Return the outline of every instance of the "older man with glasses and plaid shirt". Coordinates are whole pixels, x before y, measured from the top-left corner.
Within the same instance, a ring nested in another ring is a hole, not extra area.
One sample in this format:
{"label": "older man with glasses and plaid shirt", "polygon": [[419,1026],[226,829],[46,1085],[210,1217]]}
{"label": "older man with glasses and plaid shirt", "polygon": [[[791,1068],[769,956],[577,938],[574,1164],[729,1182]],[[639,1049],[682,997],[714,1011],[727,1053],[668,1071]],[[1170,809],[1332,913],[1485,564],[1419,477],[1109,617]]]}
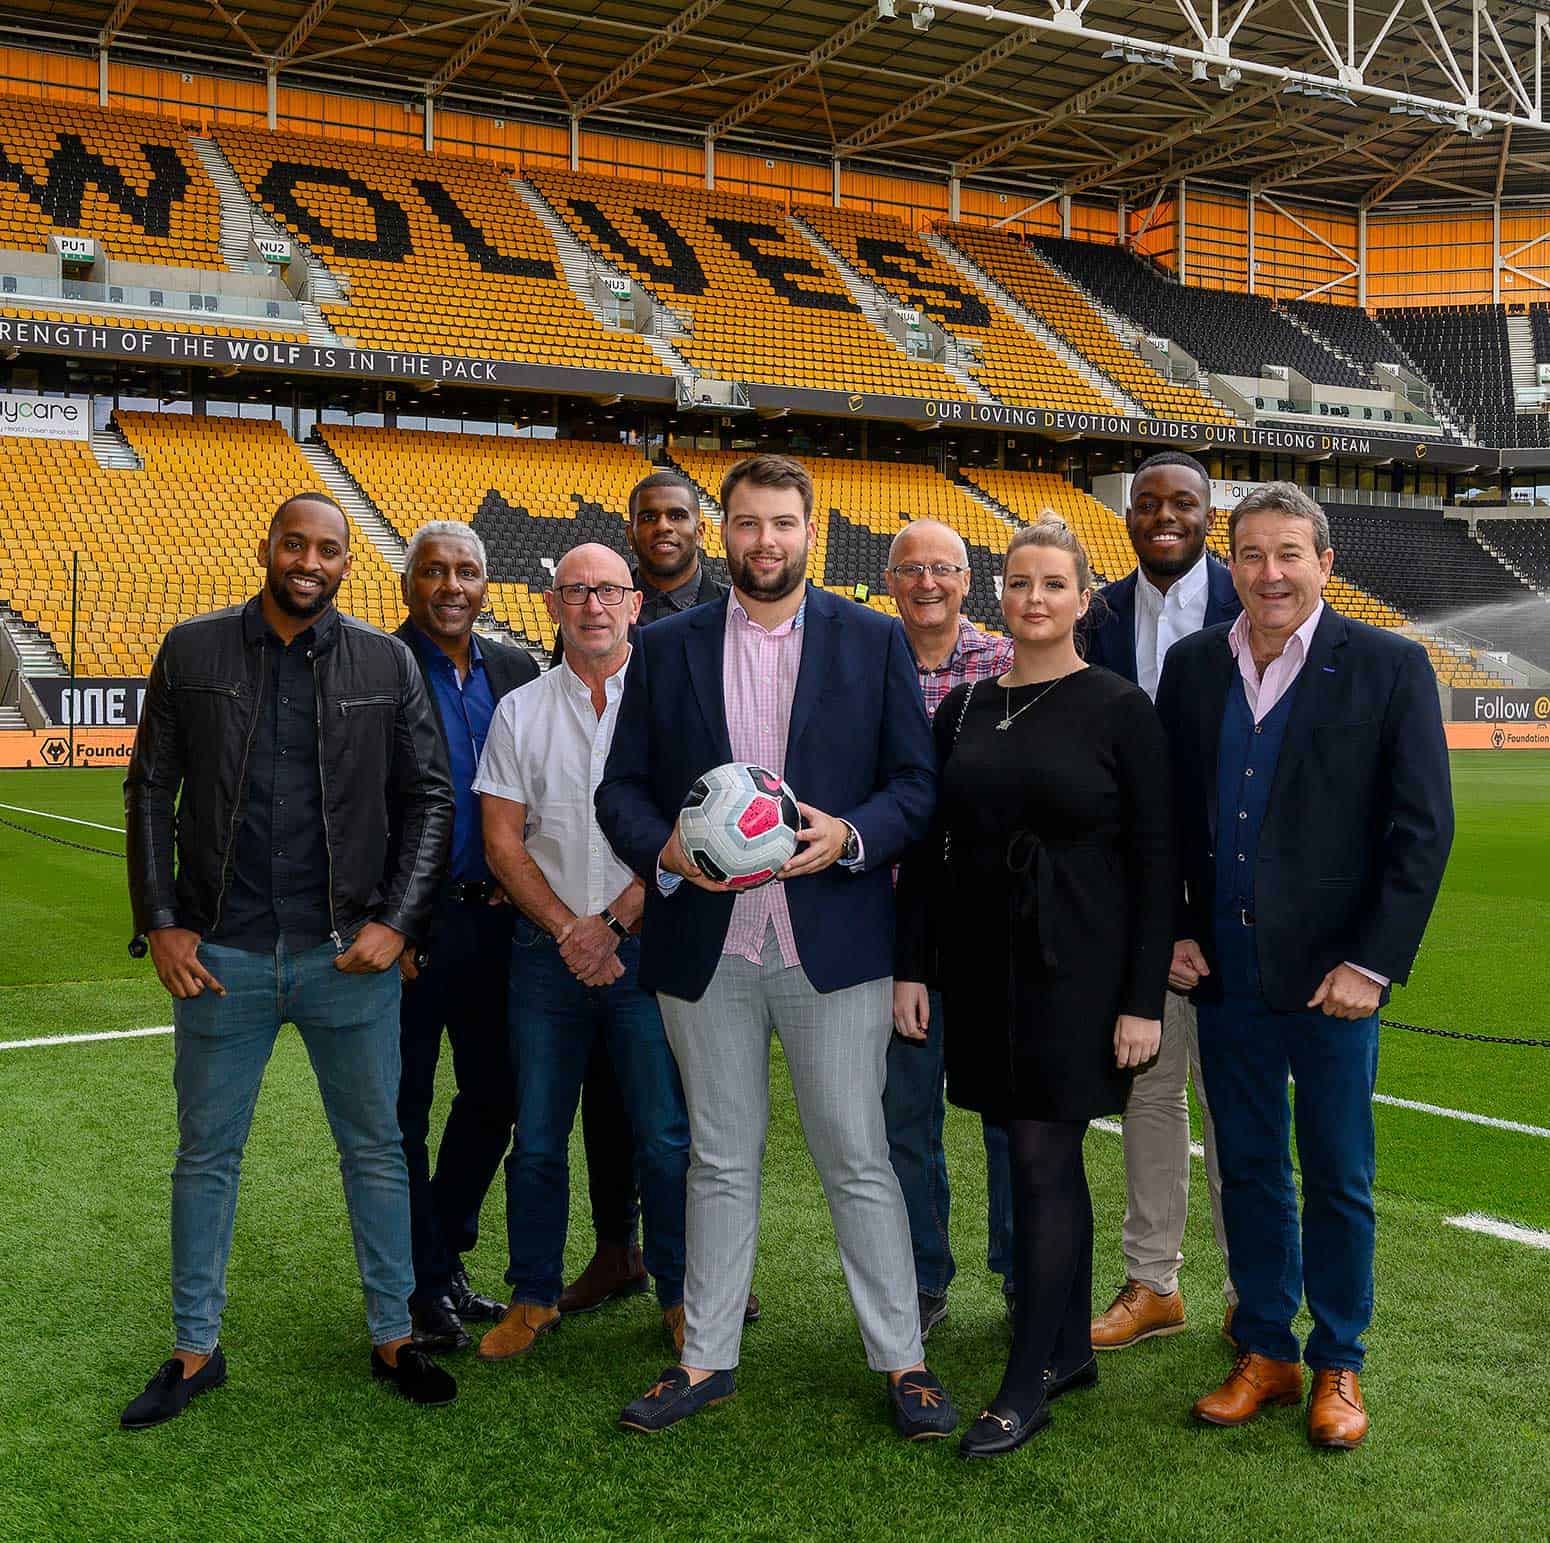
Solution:
{"label": "older man with glasses and plaid shirt", "polygon": [[[889,1048],[884,1106],[891,1160],[905,1197],[915,1262],[922,1340],[947,1314],[947,1291],[956,1271],[948,1233],[950,1190],[943,1140],[945,1113],[941,996],[933,987],[928,996],[928,1022],[896,1021]],[[958,532],[936,520],[920,519],[903,528],[892,541],[886,578],[916,662],[927,713],[932,718],[948,693],[959,684],[1003,674],[1011,666],[1011,639],[986,634],[961,614],[971,578],[967,547]],[[989,1124],[982,1126],[987,1160],[988,1268],[1001,1277],[1008,1301],[1015,1293],[1008,1143],[1005,1127]]]}

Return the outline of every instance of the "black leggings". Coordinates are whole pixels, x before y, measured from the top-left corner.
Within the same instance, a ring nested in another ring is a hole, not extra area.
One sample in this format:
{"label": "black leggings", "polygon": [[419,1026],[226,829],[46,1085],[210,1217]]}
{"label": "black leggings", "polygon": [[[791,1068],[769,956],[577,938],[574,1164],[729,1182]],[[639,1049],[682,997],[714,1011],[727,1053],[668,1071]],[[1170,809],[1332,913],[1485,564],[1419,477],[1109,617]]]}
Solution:
{"label": "black leggings", "polygon": [[1061,1376],[1082,1367],[1092,1355],[1090,1338],[1093,1229],[1092,1205],[1082,1155],[1087,1121],[1012,1120],[1008,1124],[1012,1171],[1014,1235],[1018,1288],[1009,1361],[994,1406],[1025,1420],[1042,1402],[1046,1368]]}

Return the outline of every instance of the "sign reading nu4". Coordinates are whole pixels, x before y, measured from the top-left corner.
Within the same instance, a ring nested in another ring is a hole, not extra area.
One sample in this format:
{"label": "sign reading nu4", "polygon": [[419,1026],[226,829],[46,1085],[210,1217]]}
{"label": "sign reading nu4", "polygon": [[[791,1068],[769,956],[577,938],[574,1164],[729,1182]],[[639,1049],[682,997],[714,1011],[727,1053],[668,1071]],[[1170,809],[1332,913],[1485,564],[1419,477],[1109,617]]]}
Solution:
{"label": "sign reading nu4", "polygon": [[12,392],[0,394],[0,437],[88,440],[91,426],[91,403],[88,397],[48,397]]}

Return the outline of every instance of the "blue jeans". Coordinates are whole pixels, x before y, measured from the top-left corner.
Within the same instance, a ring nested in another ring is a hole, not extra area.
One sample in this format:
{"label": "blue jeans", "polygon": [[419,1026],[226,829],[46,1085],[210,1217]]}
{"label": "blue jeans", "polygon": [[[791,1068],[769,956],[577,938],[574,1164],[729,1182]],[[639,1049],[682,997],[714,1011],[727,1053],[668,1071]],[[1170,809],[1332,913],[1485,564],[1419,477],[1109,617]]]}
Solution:
{"label": "blue jeans", "polygon": [[219,1339],[242,1156],[264,1072],[282,1024],[296,1023],[311,1060],[340,1159],[345,1196],[373,1344],[382,1346],[411,1334],[408,1300],[413,1285],[408,1178],[395,1110],[400,1072],[398,969],[366,975],[340,973],[331,943],[296,954],[281,940],[272,951],[252,952],[204,942],[198,958],[227,990],[224,998],[207,989],[197,998],[174,1001],[174,1077],[180,1127],[172,1189],[172,1294],[176,1348],[204,1355]]}
{"label": "blue jeans", "polygon": [[[887,1077],[883,1103],[891,1162],[905,1198],[919,1291],[932,1296],[945,1295],[956,1269],[949,1241],[950,1192],[943,1138],[945,1115],[944,1095],[943,1004],[939,991],[929,991],[929,1022],[926,1041],[912,1041],[894,1033],[887,1051]],[[992,1273],[1001,1275],[1008,1295],[1016,1291],[1008,1137],[1005,1127],[987,1123],[982,1125],[987,1164],[988,1218],[987,1264]]]}
{"label": "blue jeans", "polygon": [[[1238,1302],[1231,1328],[1240,1348],[1286,1362],[1300,1358],[1292,1322],[1304,1295],[1314,1324],[1302,1354],[1312,1369],[1362,1368],[1365,1350],[1360,1340],[1370,1321],[1373,1301],[1375,1131],[1372,1105],[1378,1058],[1378,1017],[1344,1021],[1315,1011],[1273,1012],[1261,997],[1253,928],[1224,915],[1215,929],[1224,1001],[1199,1005],[1200,1058],[1213,1116],[1223,1183],[1222,1208]],[[1304,1192],[1300,1222],[1290,1149],[1293,1110]],[[1288,1075],[1296,1081],[1293,1105],[1288,1104]]]}
{"label": "blue jeans", "polygon": [[635,1134],[644,1228],[644,1260],[664,1309],[682,1302],[685,1264],[685,1188],[689,1157],[689,1131],[682,1087],[655,999],[637,986],[640,942],[633,938],[620,943],[617,956],[626,973],[607,988],[587,988],[572,975],[551,938],[519,915],[513,935],[508,1012],[511,1058],[515,1074],[518,1139],[506,1163],[507,1217],[510,1263],[506,1278],[514,1300],[552,1307],[560,1296],[569,1207],[568,1141],[577,1111],[584,1074],[595,1044],[601,1040],[611,1056]]}

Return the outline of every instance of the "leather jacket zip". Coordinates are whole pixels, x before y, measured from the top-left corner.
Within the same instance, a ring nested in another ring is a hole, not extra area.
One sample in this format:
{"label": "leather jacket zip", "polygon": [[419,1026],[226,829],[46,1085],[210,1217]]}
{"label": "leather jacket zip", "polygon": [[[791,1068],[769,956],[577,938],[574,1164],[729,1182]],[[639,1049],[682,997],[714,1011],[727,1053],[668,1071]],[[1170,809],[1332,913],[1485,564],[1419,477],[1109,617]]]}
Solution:
{"label": "leather jacket zip", "polygon": [[[228,832],[226,849],[222,859],[221,878],[209,930],[212,934],[218,930],[230,868],[238,819],[242,809],[241,799],[234,801]],[[244,743],[242,759],[238,771],[237,786],[244,789],[246,785],[246,771],[259,720],[266,670],[261,669],[252,717]],[[240,693],[234,688],[219,688],[228,691],[232,697],[240,699]]]}
{"label": "leather jacket zip", "polygon": [[345,946],[338,931],[335,904],[333,849],[328,825],[323,714],[315,670],[313,680],[315,718],[317,730],[318,760],[320,791],[320,809],[322,814],[324,843],[328,869],[328,895],[330,926],[330,937],[336,948],[336,954],[345,953]]}

